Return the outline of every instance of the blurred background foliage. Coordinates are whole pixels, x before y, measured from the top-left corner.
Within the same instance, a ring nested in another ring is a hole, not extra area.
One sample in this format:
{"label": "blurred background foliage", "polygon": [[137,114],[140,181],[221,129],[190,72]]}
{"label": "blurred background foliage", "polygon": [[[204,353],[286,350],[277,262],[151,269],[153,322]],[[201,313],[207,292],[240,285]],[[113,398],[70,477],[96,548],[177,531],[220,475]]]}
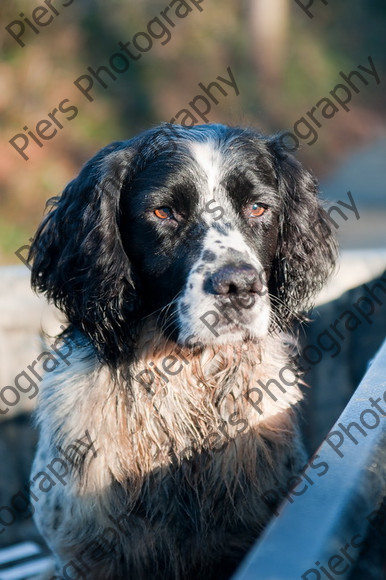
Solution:
{"label": "blurred background foliage", "polygon": [[[168,121],[200,91],[198,83],[208,84],[218,76],[227,76],[226,69],[230,65],[241,93],[237,98],[232,91],[209,112],[210,121],[254,126],[266,132],[289,129],[340,81],[339,71],[348,73],[360,64],[366,66],[371,55],[381,79],[380,88],[374,82],[352,97],[349,114],[341,110],[330,121],[324,118],[317,142],[310,147],[304,142],[298,153],[299,158],[320,177],[326,176],[351,152],[385,134],[384,74],[386,69],[385,41],[386,5],[384,0],[361,0],[324,4],[316,0],[312,9],[315,18],[310,19],[293,0],[204,0],[202,13],[195,9],[186,19],[177,19],[170,42],[164,46],[156,39],[152,48],[105,89],[98,87],[92,104],[84,98],[72,83],[90,66],[94,68],[107,64],[110,56],[119,51],[118,41],[127,42],[169,3],[165,0],[77,0],[65,8],[60,0],[51,1],[59,13],[49,26],[40,28],[39,35],[27,30],[23,37],[26,46],[21,48],[6,31],[5,26],[23,12],[28,18],[36,6],[43,5],[43,0],[2,0],[0,6],[1,31],[0,96],[1,129],[0,152],[0,263],[19,263],[13,252],[32,236],[42,216],[46,199],[61,192],[64,186],[94,152],[112,140],[125,139],[161,121]],[[65,98],[78,107],[80,113],[71,121],[65,121],[59,133],[41,148],[32,145],[29,149],[30,161],[24,161],[9,144],[9,140],[26,125],[31,129]]]}

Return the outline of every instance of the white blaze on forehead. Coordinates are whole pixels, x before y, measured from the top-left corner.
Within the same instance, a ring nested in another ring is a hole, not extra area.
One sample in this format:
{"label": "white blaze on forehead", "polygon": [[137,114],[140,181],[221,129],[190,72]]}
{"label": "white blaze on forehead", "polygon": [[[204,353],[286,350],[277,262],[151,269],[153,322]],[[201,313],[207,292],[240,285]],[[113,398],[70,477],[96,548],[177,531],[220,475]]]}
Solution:
{"label": "white blaze on forehead", "polygon": [[[206,250],[211,250],[218,253],[221,253],[225,252],[231,248],[247,255],[251,262],[259,263],[253,252],[246,242],[241,232],[236,229],[231,229],[224,230],[228,233],[220,233],[214,225],[208,229],[203,241],[203,248],[202,253]],[[220,245],[223,248],[219,248],[217,241],[220,241]],[[223,250],[219,252],[219,249]]]}
{"label": "white blaze on forehead", "polygon": [[221,174],[220,170],[222,165],[222,157],[220,151],[215,146],[213,142],[206,142],[204,143],[194,142],[189,145],[194,158],[207,177],[208,187],[208,193],[212,196],[215,188],[217,187],[221,180]]}
{"label": "white blaze on forehead", "polygon": [[209,250],[216,255],[216,260],[213,261],[212,267],[216,268],[225,263],[234,260],[230,250],[235,250],[239,253],[238,258],[256,268],[258,272],[263,273],[264,269],[260,261],[253,250],[248,244],[242,234],[237,229],[227,230],[228,234],[220,233],[215,227],[211,226],[208,230],[203,241],[202,251],[197,262],[198,266],[202,262],[204,253]]}
{"label": "white blaze on forehead", "polygon": [[[254,251],[237,226],[237,216],[225,188],[221,182],[224,177],[224,159],[220,151],[212,141],[203,143],[193,142],[189,144],[193,159],[198,165],[205,180],[203,190],[199,192],[201,219],[205,220],[209,227],[203,239],[200,255],[193,265],[184,290],[177,301],[177,307],[180,330],[179,339],[182,343],[193,337],[206,344],[216,343],[221,344],[244,340],[247,334],[256,338],[267,336],[271,313],[264,269]],[[227,319],[220,311],[226,307],[217,303],[214,295],[205,291],[205,281],[224,265],[243,262],[255,268],[263,288],[261,295],[257,295],[253,305],[247,309],[243,309],[242,303],[234,307],[234,320]],[[208,209],[206,204],[213,199],[222,210],[222,217],[211,211],[215,204]],[[205,323],[208,316],[213,318],[210,324]],[[219,326],[219,334],[211,326]]]}

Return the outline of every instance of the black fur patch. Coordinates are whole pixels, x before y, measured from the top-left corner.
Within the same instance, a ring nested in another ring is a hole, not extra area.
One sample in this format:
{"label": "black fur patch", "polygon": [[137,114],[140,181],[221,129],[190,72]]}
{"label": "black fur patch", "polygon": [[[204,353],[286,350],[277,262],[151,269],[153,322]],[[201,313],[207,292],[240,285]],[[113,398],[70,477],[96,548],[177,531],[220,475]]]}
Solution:
{"label": "black fur patch", "polygon": [[213,262],[215,261],[217,257],[215,253],[209,250],[205,250],[207,251],[204,251],[202,258],[204,262]]}

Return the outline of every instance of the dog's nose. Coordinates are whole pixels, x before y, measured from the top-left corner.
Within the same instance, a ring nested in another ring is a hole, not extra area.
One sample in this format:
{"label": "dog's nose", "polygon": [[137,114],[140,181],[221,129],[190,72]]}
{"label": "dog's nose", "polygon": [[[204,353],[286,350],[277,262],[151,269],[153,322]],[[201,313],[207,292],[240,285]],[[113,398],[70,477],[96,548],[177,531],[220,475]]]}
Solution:
{"label": "dog's nose", "polygon": [[263,287],[262,276],[254,267],[248,264],[240,264],[238,265],[225,265],[211,275],[206,286],[212,293],[224,296],[232,294],[260,293]]}

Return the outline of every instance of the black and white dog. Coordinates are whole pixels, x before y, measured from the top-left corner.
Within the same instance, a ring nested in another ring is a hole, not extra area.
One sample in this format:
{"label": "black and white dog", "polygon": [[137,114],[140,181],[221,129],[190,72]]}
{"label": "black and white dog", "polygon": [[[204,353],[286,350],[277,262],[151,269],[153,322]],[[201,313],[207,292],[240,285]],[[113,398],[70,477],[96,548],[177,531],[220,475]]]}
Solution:
{"label": "black and white dog", "polygon": [[78,345],[70,366],[47,375],[41,391],[39,413],[41,436],[33,472],[43,469],[58,453],[89,433],[97,453],[80,456],[75,445],[67,485],[56,485],[36,505],[36,523],[57,557],[57,578],[124,579],[152,579],[228,578],[271,516],[263,495],[266,490],[283,486],[305,463],[295,409],[301,398],[299,379],[286,332],[294,318],[299,318],[332,269],[336,248],[327,216],[318,200],[315,179],[282,149],[279,137],[264,137],[252,130],[215,125],[186,127],[163,125],[130,140],[109,145],[92,158],[58,198],[38,230],[31,251],[33,259],[32,286],[45,293],[67,315],[70,325],[63,335]]}

